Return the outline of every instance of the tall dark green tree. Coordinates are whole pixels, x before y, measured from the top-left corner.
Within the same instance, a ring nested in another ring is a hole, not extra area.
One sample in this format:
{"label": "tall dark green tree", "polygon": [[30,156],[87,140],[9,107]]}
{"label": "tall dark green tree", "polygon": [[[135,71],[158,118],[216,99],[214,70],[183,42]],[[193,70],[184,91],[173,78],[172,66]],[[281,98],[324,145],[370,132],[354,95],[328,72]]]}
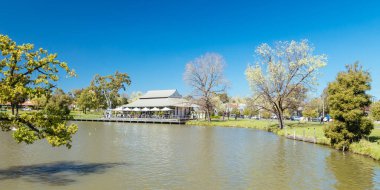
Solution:
{"label": "tall dark green tree", "polygon": [[370,94],[369,96],[366,92],[371,89],[371,77],[369,72],[364,70],[357,62],[356,64],[346,66],[346,71],[339,73],[335,81],[330,83],[328,87],[328,102],[330,109],[330,113],[333,119],[333,123],[329,127],[325,129],[325,136],[331,139],[331,144],[338,149],[348,149],[350,144],[353,142],[359,141],[362,137],[368,136],[373,128],[373,123],[367,115],[365,110],[371,103]]}

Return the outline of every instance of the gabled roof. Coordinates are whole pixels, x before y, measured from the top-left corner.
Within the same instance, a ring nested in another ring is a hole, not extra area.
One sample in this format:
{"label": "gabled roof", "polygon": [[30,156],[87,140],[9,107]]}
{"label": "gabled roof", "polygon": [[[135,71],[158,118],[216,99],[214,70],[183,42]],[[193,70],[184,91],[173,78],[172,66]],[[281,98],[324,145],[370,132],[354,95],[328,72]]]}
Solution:
{"label": "gabled roof", "polygon": [[133,108],[134,107],[149,107],[147,108],[154,107],[172,107],[170,106],[179,107],[192,107],[192,104],[186,100],[181,98],[153,98],[149,99],[140,99],[133,102],[129,104],[122,106],[123,107]]}
{"label": "gabled roof", "polygon": [[147,93],[140,97],[140,99],[149,99],[166,98],[179,98],[183,97],[176,91],[178,90],[173,89],[171,90],[156,90],[148,91]]}

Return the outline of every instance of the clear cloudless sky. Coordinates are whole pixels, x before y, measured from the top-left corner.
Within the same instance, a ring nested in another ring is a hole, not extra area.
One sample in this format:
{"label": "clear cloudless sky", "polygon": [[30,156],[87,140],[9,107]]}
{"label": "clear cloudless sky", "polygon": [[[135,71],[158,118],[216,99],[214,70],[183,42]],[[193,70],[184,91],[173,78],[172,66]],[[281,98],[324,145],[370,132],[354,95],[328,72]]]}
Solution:
{"label": "clear cloudless sky", "polygon": [[328,54],[329,64],[321,70],[320,85],[314,93],[316,96],[341,71],[345,69],[345,65],[358,61],[371,72],[373,78],[371,94],[380,99],[380,1],[355,1],[351,0],[339,1],[326,0],[312,1],[273,1],[269,0],[231,1],[202,1],[198,0],[184,1],[173,0],[103,1],[73,1],[69,0],[61,1],[19,1],[0,0],[0,33],[8,35],[18,43],[32,43],[49,51],[58,53],[60,60],[68,62],[77,72],[78,78],[63,78],[59,83],[60,87],[67,91],[88,86],[94,74],[108,75],[116,71],[125,72],[131,76],[132,84],[126,92],[145,91],[152,89],[177,89],[184,95],[191,93],[191,89],[183,82],[183,74],[186,63],[207,52],[217,52],[224,56],[227,63],[225,73],[231,84],[229,94],[236,96],[249,96],[250,92],[244,73],[248,64],[253,63],[254,49],[261,43],[271,43],[281,40],[296,40],[307,39],[316,47],[315,54]]}

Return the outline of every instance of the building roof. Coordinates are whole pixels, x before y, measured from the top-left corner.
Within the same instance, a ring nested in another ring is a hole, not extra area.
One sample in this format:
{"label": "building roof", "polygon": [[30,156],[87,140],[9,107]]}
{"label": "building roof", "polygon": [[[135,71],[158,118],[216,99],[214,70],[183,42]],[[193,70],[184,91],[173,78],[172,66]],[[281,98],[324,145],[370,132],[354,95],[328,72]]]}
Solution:
{"label": "building roof", "polygon": [[192,107],[192,104],[181,96],[178,92],[177,90],[156,90],[152,91],[149,91],[137,100],[129,104],[121,106],[130,108],[135,107]]}
{"label": "building roof", "polygon": [[148,99],[165,98],[180,98],[182,97],[178,92],[177,90],[173,89],[169,90],[156,90],[148,91],[147,93],[140,97],[140,99]]}
{"label": "building roof", "polygon": [[192,107],[192,106],[187,100],[180,98],[156,98],[152,99],[140,99],[128,104],[121,107],[130,107],[128,108],[135,107],[172,107],[170,106],[179,107]]}

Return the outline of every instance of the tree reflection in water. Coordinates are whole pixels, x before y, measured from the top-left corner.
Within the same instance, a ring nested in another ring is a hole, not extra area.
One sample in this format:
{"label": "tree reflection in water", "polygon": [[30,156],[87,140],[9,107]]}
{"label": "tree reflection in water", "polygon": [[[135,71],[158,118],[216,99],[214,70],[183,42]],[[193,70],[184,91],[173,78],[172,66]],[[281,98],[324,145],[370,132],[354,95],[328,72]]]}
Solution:
{"label": "tree reflection in water", "polygon": [[22,166],[15,166],[5,169],[0,170],[0,180],[18,179],[22,179],[26,180],[30,182],[43,183],[50,185],[55,185],[62,186],[70,184],[76,182],[76,177],[88,175],[93,174],[98,174],[105,173],[109,169],[116,167],[122,166],[126,166],[126,163],[86,163],[70,161],[70,162],[65,161],[63,162],[59,162],[39,164],[34,165]]}
{"label": "tree reflection in water", "polygon": [[369,159],[365,157],[360,155],[356,155],[348,153],[344,153],[337,151],[336,152],[332,151],[330,156],[326,157],[326,162],[329,169],[335,177],[336,181],[334,187],[339,190],[343,190],[352,189],[350,190],[359,189],[374,189],[375,184],[373,183],[374,169],[376,165],[375,161]]}

